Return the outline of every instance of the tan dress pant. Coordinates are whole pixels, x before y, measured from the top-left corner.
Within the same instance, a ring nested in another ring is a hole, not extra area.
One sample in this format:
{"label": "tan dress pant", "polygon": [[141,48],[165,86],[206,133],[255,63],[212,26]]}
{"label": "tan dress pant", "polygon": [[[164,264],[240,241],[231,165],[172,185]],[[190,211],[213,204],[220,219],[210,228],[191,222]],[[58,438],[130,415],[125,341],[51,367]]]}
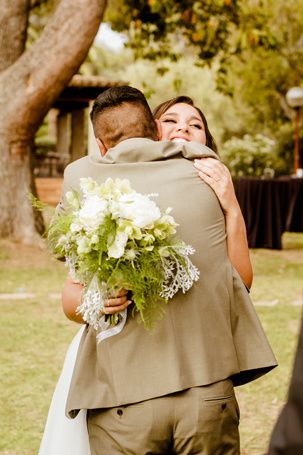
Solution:
{"label": "tan dress pant", "polygon": [[117,454],[138,455],[163,455],[174,454],[191,455],[195,454],[208,455],[240,455],[240,450],[238,426],[239,422],[239,411],[231,380],[225,380],[206,386],[193,388],[180,392],[130,405],[102,410],[98,409],[88,411],[88,430],[92,455],[113,455]]}

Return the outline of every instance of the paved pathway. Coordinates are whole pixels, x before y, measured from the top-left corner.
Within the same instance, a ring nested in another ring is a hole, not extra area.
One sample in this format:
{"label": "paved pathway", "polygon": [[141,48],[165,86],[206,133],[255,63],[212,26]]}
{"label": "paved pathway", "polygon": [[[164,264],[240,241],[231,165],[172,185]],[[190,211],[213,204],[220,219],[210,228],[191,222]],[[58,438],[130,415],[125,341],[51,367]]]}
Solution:
{"label": "paved pathway", "polygon": [[[16,293],[0,293],[0,300],[23,300],[36,298],[39,294],[31,293],[27,293],[20,292]],[[264,306],[269,307],[274,306],[280,303],[278,299],[274,299],[276,300],[264,301],[257,301],[253,302],[255,306]],[[61,294],[59,293],[49,293],[48,292],[47,297],[51,299],[56,299],[60,300],[61,298]],[[299,306],[303,305],[303,296],[302,299],[297,299],[290,302],[291,305]]]}
{"label": "paved pathway", "polygon": [[[36,298],[38,295],[39,294],[31,293],[25,293],[19,292],[21,293],[0,293],[0,300],[23,300]],[[55,299],[59,299],[61,298],[61,294],[59,293],[48,293],[47,296],[48,298]]]}

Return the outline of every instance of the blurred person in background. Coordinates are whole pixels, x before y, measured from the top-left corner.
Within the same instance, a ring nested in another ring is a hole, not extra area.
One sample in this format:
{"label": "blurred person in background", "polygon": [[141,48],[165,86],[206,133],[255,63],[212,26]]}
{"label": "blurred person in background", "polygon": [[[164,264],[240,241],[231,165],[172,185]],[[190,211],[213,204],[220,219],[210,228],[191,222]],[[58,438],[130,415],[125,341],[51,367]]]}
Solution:
{"label": "blurred person in background", "polygon": [[294,363],[292,375],[289,387],[287,400],[277,421],[272,433],[268,453],[268,455],[299,455],[303,454],[303,319],[302,317],[300,332]]}

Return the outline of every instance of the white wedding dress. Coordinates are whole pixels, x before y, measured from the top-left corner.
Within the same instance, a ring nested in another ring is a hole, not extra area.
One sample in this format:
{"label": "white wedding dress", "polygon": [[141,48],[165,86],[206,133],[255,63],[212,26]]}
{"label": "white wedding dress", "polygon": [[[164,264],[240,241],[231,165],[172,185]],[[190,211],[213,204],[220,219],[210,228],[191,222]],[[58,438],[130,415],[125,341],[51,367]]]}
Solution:
{"label": "white wedding dress", "polygon": [[83,325],[73,339],[67,351],[62,371],[55,389],[52,399],[43,436],[38,455],[90,455],[90,450],[87,430],[86,417],[86,410],[81,410],[75,419],[70,419],[65,416],[65,405],[80,341],[85,326]]}

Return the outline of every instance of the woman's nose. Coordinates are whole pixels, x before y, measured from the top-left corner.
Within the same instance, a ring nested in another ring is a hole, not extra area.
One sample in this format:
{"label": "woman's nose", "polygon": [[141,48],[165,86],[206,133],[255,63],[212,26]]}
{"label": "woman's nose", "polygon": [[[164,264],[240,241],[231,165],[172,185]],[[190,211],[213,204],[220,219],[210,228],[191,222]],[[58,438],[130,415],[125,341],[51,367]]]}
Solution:
{"label": "woman's nose", "polygon": [[180,124],[177,126],[177,130],[180,131],[184,131],[188,132],[188,128],[187,124]]}

